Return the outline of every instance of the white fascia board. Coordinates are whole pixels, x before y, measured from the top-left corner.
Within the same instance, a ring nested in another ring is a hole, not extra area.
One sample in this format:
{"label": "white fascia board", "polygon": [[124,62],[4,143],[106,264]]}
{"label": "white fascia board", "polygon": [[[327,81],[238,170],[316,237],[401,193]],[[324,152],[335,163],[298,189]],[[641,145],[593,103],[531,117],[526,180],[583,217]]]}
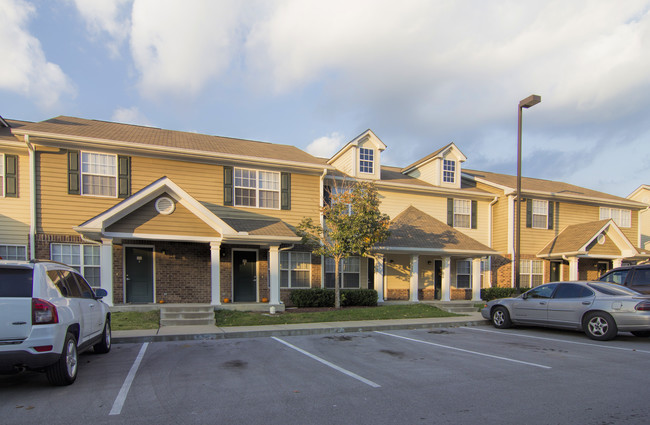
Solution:
{"label": "white fascia board", "polygon": [[[615,233],[618,238],[611,238],[612,240],[621,251],[621,252],[628,251],[639,253],[634,246],[624,234],[620,228],[614,221],[610,219],[587,243],[580,248],[581,251],[586,251],[586,247],[591,243],[597,238],[599,234],[603,233],[607,228]],[[622,241],[624,245],[622,247],[620,241]]]}
{"label": "white fascia board", "polygon": [[643,190],[647,190],[650,191],[650,185],[642,184],[625,198],[631,198]]}
{"label": "white fascia board", "polygon": [[157,234],[135,233],[111,232],[105,232],[104,236],[108,238],[119,239],[135,239],[158,240],[168,241],[187,242],[198,242],[202,243],[217,242],[221,242],[223,238],[217,237],[206,237],[186,235],[173,235]]}
{"label": "white fascia board", "polygon": [[412,253],[414,252],[423,254],[440,254],[471,255],[478,256],[495,255],[499,252],[492,250],[487,251],[479,250],[471,250],[449,249],[434,248],[396,247],[379,246],[373,248],[373,251],[380,252],[385,254],[396,253]]}
{"label": "white fascia board", "polygon": [[287,236],[259,235],[250,235],[237,234],[233,235],[228,235],[223,237],[223,242],[234,242],[241,243],[245,242],[250,243],[260,242],[267,243],[275,242],[280,243],[286,242],[287,243],[296,243],[302,241],[302,238],[298,236],[293,237]]}
{"label": "white fascia board", "polygon": [[[184,157],[192,157],[205,160],[205,158],[227,160],[235,162],[247,162],[253,164],[258,164],[283,165],[301,169],[318,170],[322,170],[324,164],[316,164],[293,161],[274,159],[232,154],[201,151],[186,149],[175,147],[169,147],[131,142],[126,142],[104,139],[90,138],[29,131],[24,133],[16,132],[16,134],[27,134],[33,137],[40,137],[49,139],[53,139],[59,142],[70,141],[82,143],[85,148],[92,147],[106,148],[107,147],[118,148],[129,151],[156,153],[164,153],[173,158]],[[40,140],[34,144],[42,144]]]}

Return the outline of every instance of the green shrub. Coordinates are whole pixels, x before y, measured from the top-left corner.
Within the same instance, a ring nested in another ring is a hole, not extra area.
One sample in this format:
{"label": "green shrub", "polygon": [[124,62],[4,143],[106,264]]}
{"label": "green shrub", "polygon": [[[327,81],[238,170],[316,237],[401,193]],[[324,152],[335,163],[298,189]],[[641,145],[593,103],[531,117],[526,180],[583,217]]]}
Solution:
{"label": "green shrub", "polygon": [[485,288],[481,290],[481,296],[482,300],[487,301],[500,298],[506,298],[516,296],[521,293],[528,291],[531,288],[520,288],[519,292],[515,288],[501,287],[494,287],[490,288]]}
{"label": "green shrub", "polygon": [[293,305],[300,308],[313,307],[334,307],[334,291],[330,289],[296,289],[291,291],[290,295],[290,299]]}
{"label": "green shrub", "polygon": [[355,289],[349,290],[341,290],[341,306],[377,306],[378,293],[374,290],[368,289]]}
{"label": "green shrub", "polygon": [[[290,295],[290,299],[293,305],[299,308],[318,307],[334,307],[334,289],[296,289],[291,291]],[[378,297],[377,291],[368,289],[349,289],[345,290],[341,290],[341,306],[376,306]]]}

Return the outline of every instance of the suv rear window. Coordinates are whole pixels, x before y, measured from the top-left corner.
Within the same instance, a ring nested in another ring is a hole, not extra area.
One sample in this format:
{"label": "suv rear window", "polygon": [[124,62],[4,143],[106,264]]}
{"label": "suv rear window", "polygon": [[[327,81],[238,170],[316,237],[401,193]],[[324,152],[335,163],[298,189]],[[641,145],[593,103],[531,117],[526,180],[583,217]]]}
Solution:
{"label": "suv rear window", "polygon": [[32,298],[33,274],[33,270],[26,268],[14,268],[2,267],[0,270],[0,297],[11,298]]}

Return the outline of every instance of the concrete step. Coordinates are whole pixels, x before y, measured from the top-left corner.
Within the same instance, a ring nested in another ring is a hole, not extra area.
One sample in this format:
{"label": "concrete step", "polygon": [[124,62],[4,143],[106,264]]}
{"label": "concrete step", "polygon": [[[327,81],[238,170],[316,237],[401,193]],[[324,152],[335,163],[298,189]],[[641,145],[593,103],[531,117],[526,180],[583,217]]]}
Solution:
{"label": "concrete step", "polygon": [[203,318],[199,319],[160,319],[160,326],[183,326],[206,325],[215,325],[214,316],[210,319]]}
{"label": "concrete step", "polygon": [[184,305],[161,306],[160,311],[160,326],[179,326],[202,325],[215,325],[214,307],[210,305],[190,304]]}

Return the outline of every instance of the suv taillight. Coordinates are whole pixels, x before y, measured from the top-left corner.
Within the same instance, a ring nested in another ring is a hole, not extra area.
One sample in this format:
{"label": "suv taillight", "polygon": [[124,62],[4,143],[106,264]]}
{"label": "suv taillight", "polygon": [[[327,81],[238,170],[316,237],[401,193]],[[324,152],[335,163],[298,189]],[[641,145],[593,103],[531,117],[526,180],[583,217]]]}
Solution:
{"label": "suv taillight", "polygon": [[650,301],[642,301],[635,306],[635,310],[640,311],[650,311]]}
{"label": "suv taillight", "polygon": [[45,324],[51,324],[58,323],[58,316],[56,307],[51,303],[42,299],[34,298],[32,301],[32,325]]}

